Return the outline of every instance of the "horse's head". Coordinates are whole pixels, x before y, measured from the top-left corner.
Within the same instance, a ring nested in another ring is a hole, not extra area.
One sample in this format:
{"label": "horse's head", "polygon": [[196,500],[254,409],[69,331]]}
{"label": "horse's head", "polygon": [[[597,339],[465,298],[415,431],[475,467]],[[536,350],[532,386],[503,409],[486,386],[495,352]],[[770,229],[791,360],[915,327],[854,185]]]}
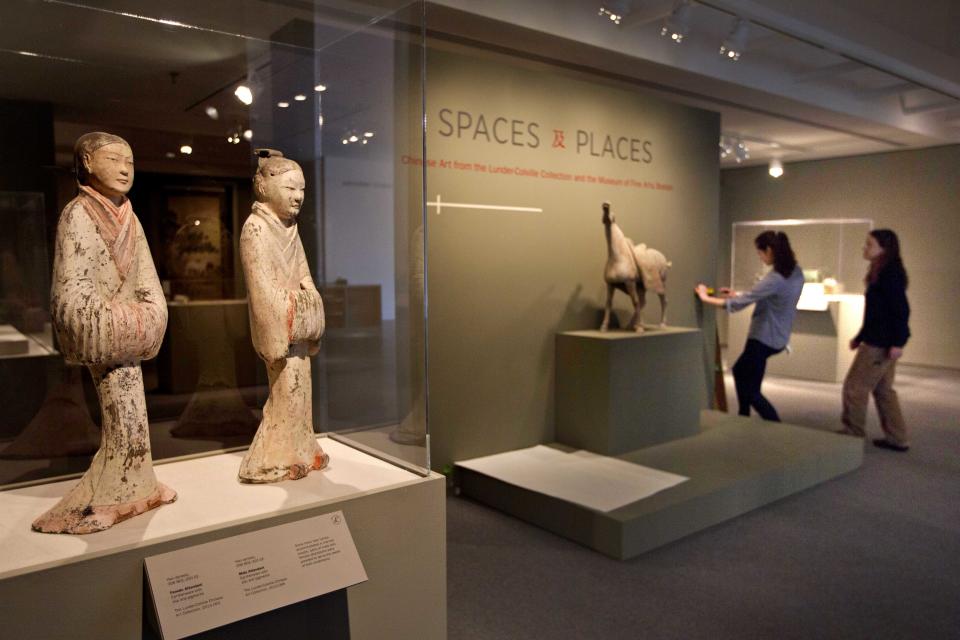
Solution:
{"label": "horse's head", "polygon": [[611,211],[609,202],[603,202],[602,206],[603,214],[602,220],[604,225],[609,225],[615,223],[615,216]]}

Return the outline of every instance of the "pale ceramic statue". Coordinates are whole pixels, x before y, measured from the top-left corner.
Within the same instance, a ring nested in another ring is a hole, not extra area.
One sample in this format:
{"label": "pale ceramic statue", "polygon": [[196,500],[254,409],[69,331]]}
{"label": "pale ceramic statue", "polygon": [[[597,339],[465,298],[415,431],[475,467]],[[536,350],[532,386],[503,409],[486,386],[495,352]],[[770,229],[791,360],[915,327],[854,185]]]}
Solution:
{"label": "pale ceramic statue", "polygon": [[305,181],[299,165],[276,151],[258,150],[259,164],[254,180],[255,204],[241,232],[240,253],[249,296],[249,313],[253,345],[266,364],[269,383],[269,397],[263,409],[262,420],[251,445],[241,464],[238,478],[243,482],[261,483],[304,478],[310,471],[324,468],[330,459],[319,446],[313,427],[310,358],[318,352],[325,325],[323,303],[311,277],[297,226],[297,218],[304,199]]}
{"label": "pale ceramic statue", "polygon": [[44,532],[81,534],[98,531],[176,499],[176,493],[156,480],[152,465],[149,432],[140,361],[156,357],[166,329],[167,308],[144,232],[126,196],[134,181],[133,152],[122,138],[97,131],[80,137],[75,144],[75,159],[80,192],[63,210],[57,228],[51,297],[53,324],[66,361],[88,366],[99,396],[102,419],[101,446],[81,480],[60,502],[33,523],[33,529]]}
{"label": "pale ceramic statue", "polygon": [[634,245],[631,239],[627,238],[617,224],[609,203],[605,202],[602,206],[608,253],[604,274],[607,290],[605,311],[600,330],[606,331],[609,325],[614,291],[618,289],[629,295],[634,306],[634,313],[627,327],[636,332],[643,332],[642,315],[647,290],[658,293],[661,305],[660,327],[665,327],[667,302],[665,292],[666,277],[671,264],[662,253],[643,244]]}

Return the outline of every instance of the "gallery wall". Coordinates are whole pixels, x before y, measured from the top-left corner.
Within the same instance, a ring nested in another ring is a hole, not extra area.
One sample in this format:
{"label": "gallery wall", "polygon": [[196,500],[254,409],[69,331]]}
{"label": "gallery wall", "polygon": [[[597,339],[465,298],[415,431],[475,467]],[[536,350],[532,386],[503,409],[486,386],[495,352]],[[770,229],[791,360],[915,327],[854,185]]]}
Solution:
{"label": "gallery wall", "polygon": [[[667,281],[670,325],[703,327],[703,376],[692,381],[707,406],[715,330],[712,313],[702,317],[691,290],[696,282],[715,275],[718,220],[718,115],[648,97],[634,87],[494,54],[430,49],[427,56],[427,195],[429,330],[429,410],[433,467],[438,469],[451,462],[554,440],[554,342],[557,331],[598,328],[605,295],[603,270],[607,257],[601,203],[608,199],[626,236],[662,251],[674,264]],[[659,320],[659,300],[650,293],[644,320],[653,324]],[[623,324],[629,319],[628,298],[617,292],[615,307]]]}
{"label": "gallery wall", "polygon": [[[912,308],[911,324],[912,336],[904,355],[904,361],[912,364],[960,368],[960,332],[957,328],[957,284],[960,280],[960,263],[956,256],[960,241],[960,199],[956,190],[960,180],[960,145],[952,145],[919,150],[786,164],[784,175],[778,179],[770,178],[766,166],[722,171],[721,176],[719,283],[729,282],[731,224],[736,221],[792,218],[873,218],[876,227],[892,227],[900,236],[904,261],[910,277],[908,293]],[[803,265],[803,254],[797,257]]]}

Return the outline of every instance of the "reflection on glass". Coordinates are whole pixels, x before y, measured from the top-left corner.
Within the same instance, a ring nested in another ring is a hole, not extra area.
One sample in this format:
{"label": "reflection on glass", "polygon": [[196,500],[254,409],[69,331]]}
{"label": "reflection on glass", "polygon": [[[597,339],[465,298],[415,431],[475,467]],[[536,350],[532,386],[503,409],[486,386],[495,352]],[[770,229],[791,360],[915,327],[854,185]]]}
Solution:
{"label": "reflection on glass", "polygon": [[168,304],[169,322],[159,356],[142,366],[154,460],[249,446],[267,396],[267,373],[252,347],[246,288],[239,261],[239,233],[252,207],[253,147],[277,148],[303,168],[308,186],[299,224],[310,269],[327,309],[327,331],[312,368],[315,429],[423,473],[429,465],[426,432],[422,172],[399,158],[423,155],[422,4],[335,2],[267,3],[243,0],[224,8],[200,3],[73,2],[13,0],[0,5],[0,126],[6,144],[23,150],[16,171],[7,172],[0,190],[0,376],[0,486],[77,473],[86,469],[99,443],[100,412],[92,380],[81,368],[66,366],[51,333],[49,303],[52,234],[60,209],[76,195],[76,178],[70,171],[72,141],[88,131],[103,130],[124,137],[136,151],[137,182],[129,195],[146,234]]}

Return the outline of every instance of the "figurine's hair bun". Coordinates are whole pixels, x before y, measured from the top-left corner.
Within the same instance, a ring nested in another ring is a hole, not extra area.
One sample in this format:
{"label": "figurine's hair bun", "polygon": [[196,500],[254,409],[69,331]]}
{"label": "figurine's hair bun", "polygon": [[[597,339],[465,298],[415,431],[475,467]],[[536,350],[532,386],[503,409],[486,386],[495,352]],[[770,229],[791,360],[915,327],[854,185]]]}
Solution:
{"label": "figurine's hair bun", "polygon": [[85,134],[81,136],[76,140],[74,148],[74,166],[78,182],[83,185],[86,185],[88,181],[88,173],[83,160],[85,154],[92,154],[98,149],[106,145],[118,143],[123,144],[129,147],[129,143],[121,137],[109,133],[96,131]]}
{"label": "figurine's hair bun", "polygon": [[253,180],[255,193],[259,198],[264,193],[263,184],[265,180],[282,174],[292,170],[301,170],[299,165],[294,161],[283,156],[282,152],[276,150],[264,148],[254,149],[254,153],[258,159],[258,166]]}

